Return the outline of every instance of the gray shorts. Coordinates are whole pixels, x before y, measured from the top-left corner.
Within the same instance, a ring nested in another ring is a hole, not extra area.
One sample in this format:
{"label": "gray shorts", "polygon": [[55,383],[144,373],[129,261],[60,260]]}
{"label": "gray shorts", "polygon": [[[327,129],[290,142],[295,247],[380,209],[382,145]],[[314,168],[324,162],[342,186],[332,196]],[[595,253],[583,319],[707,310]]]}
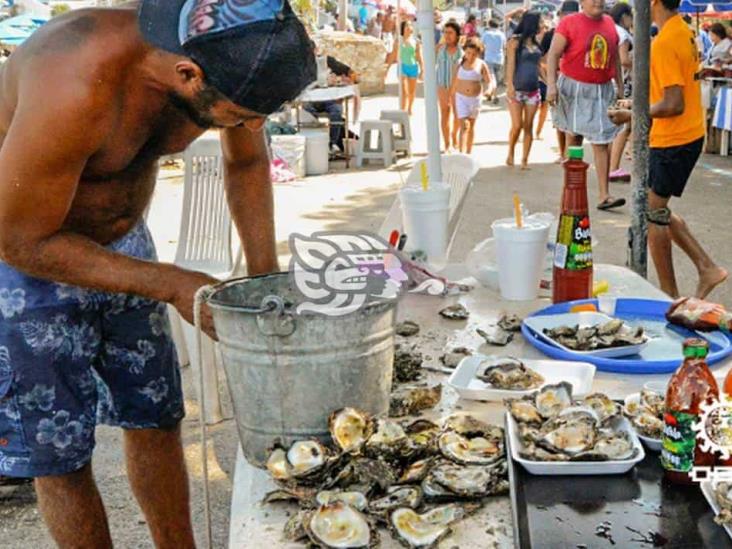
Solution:
{"label": "gray shorts", "polygon": [[565,132],[584,137],[590,144],[610,144],[621,129],[610,120],[607,109],[615,102],[616,96],[615,86],[612,81],[605,84],[589,84],[576,81],[564,75],[560,75],[557,86],[558,90],[558,100],[553,112],[553,121],[556,128]]}

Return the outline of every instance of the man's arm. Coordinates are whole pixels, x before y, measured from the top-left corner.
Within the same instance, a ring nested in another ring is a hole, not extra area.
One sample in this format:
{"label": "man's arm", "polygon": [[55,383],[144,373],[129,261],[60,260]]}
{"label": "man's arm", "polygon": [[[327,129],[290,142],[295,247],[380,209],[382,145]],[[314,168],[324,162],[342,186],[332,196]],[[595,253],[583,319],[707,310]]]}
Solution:
{"label": "man's arm", "polygon": [[221,132],[225,166],[225,183],[228,203],[243,246],[247,265],[247,271],[249,276],[279,271],[276,249],[273,196],[270,172],[270,161],[264,131],[252,131],[245,127],[228,128]]}
{"label": "man's arm", "polygon": [[664,88],[664,94],[662,100],[650,106],[650,118],[668,118],[682,115],[685,109],[685,104],[682,87],[677,85]]}
{"label": "man's arm", "polygon": [[547,101],[551,104],[556,103],[557,97],[557,81],[559,69],[559,63],[561,58],[565,51],[568,44],[566,37],[558,32],[555,32],[551,45],[547,54]]}
{"label": "man's arm", "polygon": [[193,295],[198,288],[214,280],[206,275],[188,272],[171,265],[144,261],[112,252],[86,236],[65,229],[64,224],[73,202],[82,172],[89,158],[108,136],[114,125],[113,97],[100,86],[93,89],[85,83],[69,81],[57,91],[52,102],[44,95],[46,87],[33,77],[19,84],[18,102],[11,125],[0,150],[0,258],[13,267],[31,276],[101,291],[133,294],[173,304],[188,321],[192,320]]}

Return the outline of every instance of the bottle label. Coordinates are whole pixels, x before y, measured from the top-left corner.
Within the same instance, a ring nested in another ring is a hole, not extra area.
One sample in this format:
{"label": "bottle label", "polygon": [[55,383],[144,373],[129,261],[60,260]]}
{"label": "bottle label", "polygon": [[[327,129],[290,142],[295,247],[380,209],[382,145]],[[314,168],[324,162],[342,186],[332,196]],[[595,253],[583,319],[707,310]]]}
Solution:
{"label": "bottle label", "polygon": [[554,264],[557,268],[576,271],[592,268],[592,255],[590,221],[588,216],[577,216],[562,214],[560,217],[554,259]]}
{"label": "bottle label", "polygon": [[694,457],[697,433],[693,429],[693,425],[698,419],[698,415],[681,412],[667,411],[664,415],[664,427],[662,443],[661,462],[665,470],[677,472],[689,472],[694,464]]}

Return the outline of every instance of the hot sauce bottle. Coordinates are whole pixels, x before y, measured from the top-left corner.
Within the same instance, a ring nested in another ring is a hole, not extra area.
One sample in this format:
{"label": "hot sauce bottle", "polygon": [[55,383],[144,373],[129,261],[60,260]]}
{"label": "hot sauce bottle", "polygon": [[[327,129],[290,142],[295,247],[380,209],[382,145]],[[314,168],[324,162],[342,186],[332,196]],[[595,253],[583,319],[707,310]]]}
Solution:
{"label": "hot sauce bottle", "polygon": [[715,455],[702,452],[697,441],[697,434],[692,427],[699,417],[702,403],[710,403],[719,400],[719,391],[716,381],[705,360],[709,350],[708,342],[700,338],[691,338],[684,341],[683,347],[684,361],[672,377],[667,389],[664,418],[663,446],[661,454],[661,463],[665,470],[665,478],[671,482],[681,484],[692,484],[689,474],[693,466],[713,466],[715,462]]}
{"label": "hot sauce bottle", "polygon": [[590,224],[587,191],[587,173],[589,166],[583,159],[583,147],[569,147],[568,153],[569,159],[563,164],[565,173],[560,216],[555,249],[552,286],[554,303],[588,298],[592,297],[593,279],[593,268]]}

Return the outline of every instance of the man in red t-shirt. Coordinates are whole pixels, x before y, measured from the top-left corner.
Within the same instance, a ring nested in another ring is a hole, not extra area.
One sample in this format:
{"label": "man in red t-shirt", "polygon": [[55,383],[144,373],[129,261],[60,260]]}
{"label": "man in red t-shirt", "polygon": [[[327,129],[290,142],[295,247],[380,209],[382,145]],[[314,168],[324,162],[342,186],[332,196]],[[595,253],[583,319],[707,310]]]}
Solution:
{"label": "man in red t-shirt", "polygon": [[618,36],[613,19],[604,14],[605,0],[581,0],[581,13],[565,17],[557,28],[547,57],[548,67],[548,85],[547,100],[554,106],[553,119],[557,128],[571,135],[575,145],[581,144],[583,137],[593,145],[593,155],[599,183],[599,200],[598,209],[607,210],[625,205],[625,199],[609,196],[609,148],[619,130],[608,117],[608,109],[616,100],[623,98],[622,70],[618,58]]}

